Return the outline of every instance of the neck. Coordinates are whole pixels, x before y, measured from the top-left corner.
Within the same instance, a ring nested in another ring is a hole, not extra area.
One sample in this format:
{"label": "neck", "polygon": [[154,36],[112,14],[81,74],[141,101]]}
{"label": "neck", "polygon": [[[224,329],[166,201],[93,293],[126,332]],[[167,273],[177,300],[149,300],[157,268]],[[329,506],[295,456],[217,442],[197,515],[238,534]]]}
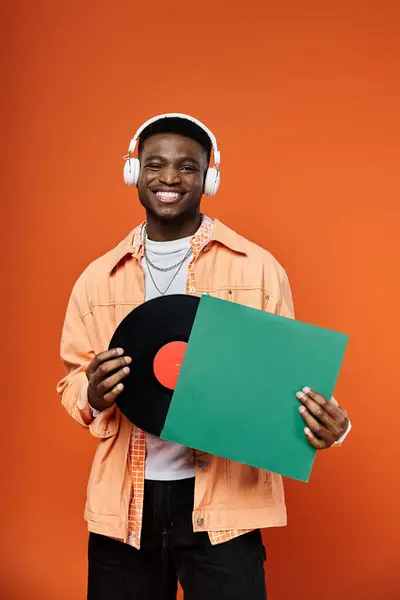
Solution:
{"label": "neck", "polygon": [[149,213],[146,214],[147,222],[147,235],[149,240],[156,241],[171,241],[187,237],[193,236],[199,228],[201,223],[201,217],[200,212],[196,212],[196,214],[189,216],[185,215],[171,220],[165,219],[160,219]]}

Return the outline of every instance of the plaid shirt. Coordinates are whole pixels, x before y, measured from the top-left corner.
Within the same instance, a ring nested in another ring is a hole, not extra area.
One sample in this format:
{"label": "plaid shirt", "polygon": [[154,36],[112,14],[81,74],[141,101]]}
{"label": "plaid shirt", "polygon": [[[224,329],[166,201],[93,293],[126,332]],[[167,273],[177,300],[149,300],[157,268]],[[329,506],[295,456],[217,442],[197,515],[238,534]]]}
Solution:
{"label": "plaid shirt", "polygon": [[[132,425],[132,430],[129,453],[132,477],[132,495],[129,510],[129,525],[128,544],[138,549],[140,548],[140,544],[142,525],[144,493],[144,482],[146,451],[146,433]],[[201,227],[191,239],[191,244],[193,251],[192,259],[188,267],[188,274],[186,284],[186,294],[196,294],[196,286],[194,274],[194,263],[203,248],[208,244],[212,236],[214,221],[205,215]],[[209,532],[210,543],[214,545],[228,541],[250,531],[250,529],[242,530],[214,531]],[[133,253],[140,261],[143,257],[142,236],[142,224],[134,231]]]}

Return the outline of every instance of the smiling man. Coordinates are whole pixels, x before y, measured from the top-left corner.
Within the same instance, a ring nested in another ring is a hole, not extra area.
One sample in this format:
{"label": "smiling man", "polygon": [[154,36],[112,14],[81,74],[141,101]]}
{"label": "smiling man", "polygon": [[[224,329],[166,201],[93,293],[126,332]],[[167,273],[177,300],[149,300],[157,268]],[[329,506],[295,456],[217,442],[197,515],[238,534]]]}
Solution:
{"label": "smiling man", "polygon": [[[88,591],[88,600],[173,600],[176,596],[178,579],[183,587],[186,600],[204,600],[209,597],[225,600],[266,600],[264,570],[265,553],[259,529],[286,525],[286,515],[282,480],[279,475],[256,469],[165,441],[145,433],[127,421],[115,404],[132,365],[123,348],[107,349],[116,327],[131,310],[145,301],[167,294],[208,294],[288,317],[293,317],[292,298],[286,272],[268,252],[246,240],[216,220],[201,214],[200,204],[203,193],[214,194],[219,186],[219,153],[214,136],[203,124],[185,115],[162,115],[145,124],[132,141],[125,168],[125,182],[137,186],[140,201],[145,210],[146,220],[132,231],[118,246],[91,264],[75,284],[68,306],[62,337],[61,354],[68,375],[57,385],[63,404],[72,417],[89,429],[99,442],[89,482],[85,515],[90,533]],[[343,440],[350,427],[345,411],[316,392],[306,388],[298,393],[299,409],[305,422],[305,434],[310,444],[321,451]],[[138,159],[131,156],[139,138]],[[209,167],[212,150],[215,166]]]}

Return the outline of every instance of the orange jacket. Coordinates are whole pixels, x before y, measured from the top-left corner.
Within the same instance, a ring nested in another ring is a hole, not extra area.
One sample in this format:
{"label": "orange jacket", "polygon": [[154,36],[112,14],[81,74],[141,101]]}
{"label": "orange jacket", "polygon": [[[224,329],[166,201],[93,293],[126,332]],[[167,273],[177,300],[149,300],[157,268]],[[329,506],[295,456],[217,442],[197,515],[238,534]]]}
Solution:
{"label": "orange jacket", "polygon": [[[128,462],[128,456],[133,425],[123,416],[115,405],[93,418],[87,399],[87,381],[85,369],[96,354],[106,349],[117,326],[132,309],[144,302],[144,275],[134,243],[135,230],[115,248],[89,265],[75,284],[68,306],[61,340],[61,357],[68,374],[59,382],[57,389],[62,397],[62,403],[71,416],[100,440],[89,479],[85,515],[90,531],[125,540],[128,535],[128,515],[133,483]],[[286,511],[282,479],[279,475],[196,451],[196,476],[193,521],[195,531],[213,532],[282,526],[286,524]],[[287,276],[284,270],[270,254],[215,220],[211,238],[200,251],[193,265],[195,286],[189,292],[199,295],[205,292],[216,297],[287,317],[293,317],[292,297]]]}

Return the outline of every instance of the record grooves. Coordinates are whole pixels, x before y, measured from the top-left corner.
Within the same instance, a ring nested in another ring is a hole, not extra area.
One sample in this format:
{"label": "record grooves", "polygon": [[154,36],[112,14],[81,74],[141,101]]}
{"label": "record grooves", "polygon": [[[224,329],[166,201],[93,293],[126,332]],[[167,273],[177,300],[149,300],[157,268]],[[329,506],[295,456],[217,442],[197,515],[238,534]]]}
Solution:
{"label": "record grooves", "polygon": [[109,345],[109,349],[120,347],[124,348],[124,354],[132,358],[131,372],[124,380],[124,389],[115,402],[123,414],[133,423],[145,432],[159,436],[163,428],[170,404],[184,353],[193,325],[200,299],[194,296],[184,295],[170,295],[151,300],[139,306],[126,316],[116,330]]}

